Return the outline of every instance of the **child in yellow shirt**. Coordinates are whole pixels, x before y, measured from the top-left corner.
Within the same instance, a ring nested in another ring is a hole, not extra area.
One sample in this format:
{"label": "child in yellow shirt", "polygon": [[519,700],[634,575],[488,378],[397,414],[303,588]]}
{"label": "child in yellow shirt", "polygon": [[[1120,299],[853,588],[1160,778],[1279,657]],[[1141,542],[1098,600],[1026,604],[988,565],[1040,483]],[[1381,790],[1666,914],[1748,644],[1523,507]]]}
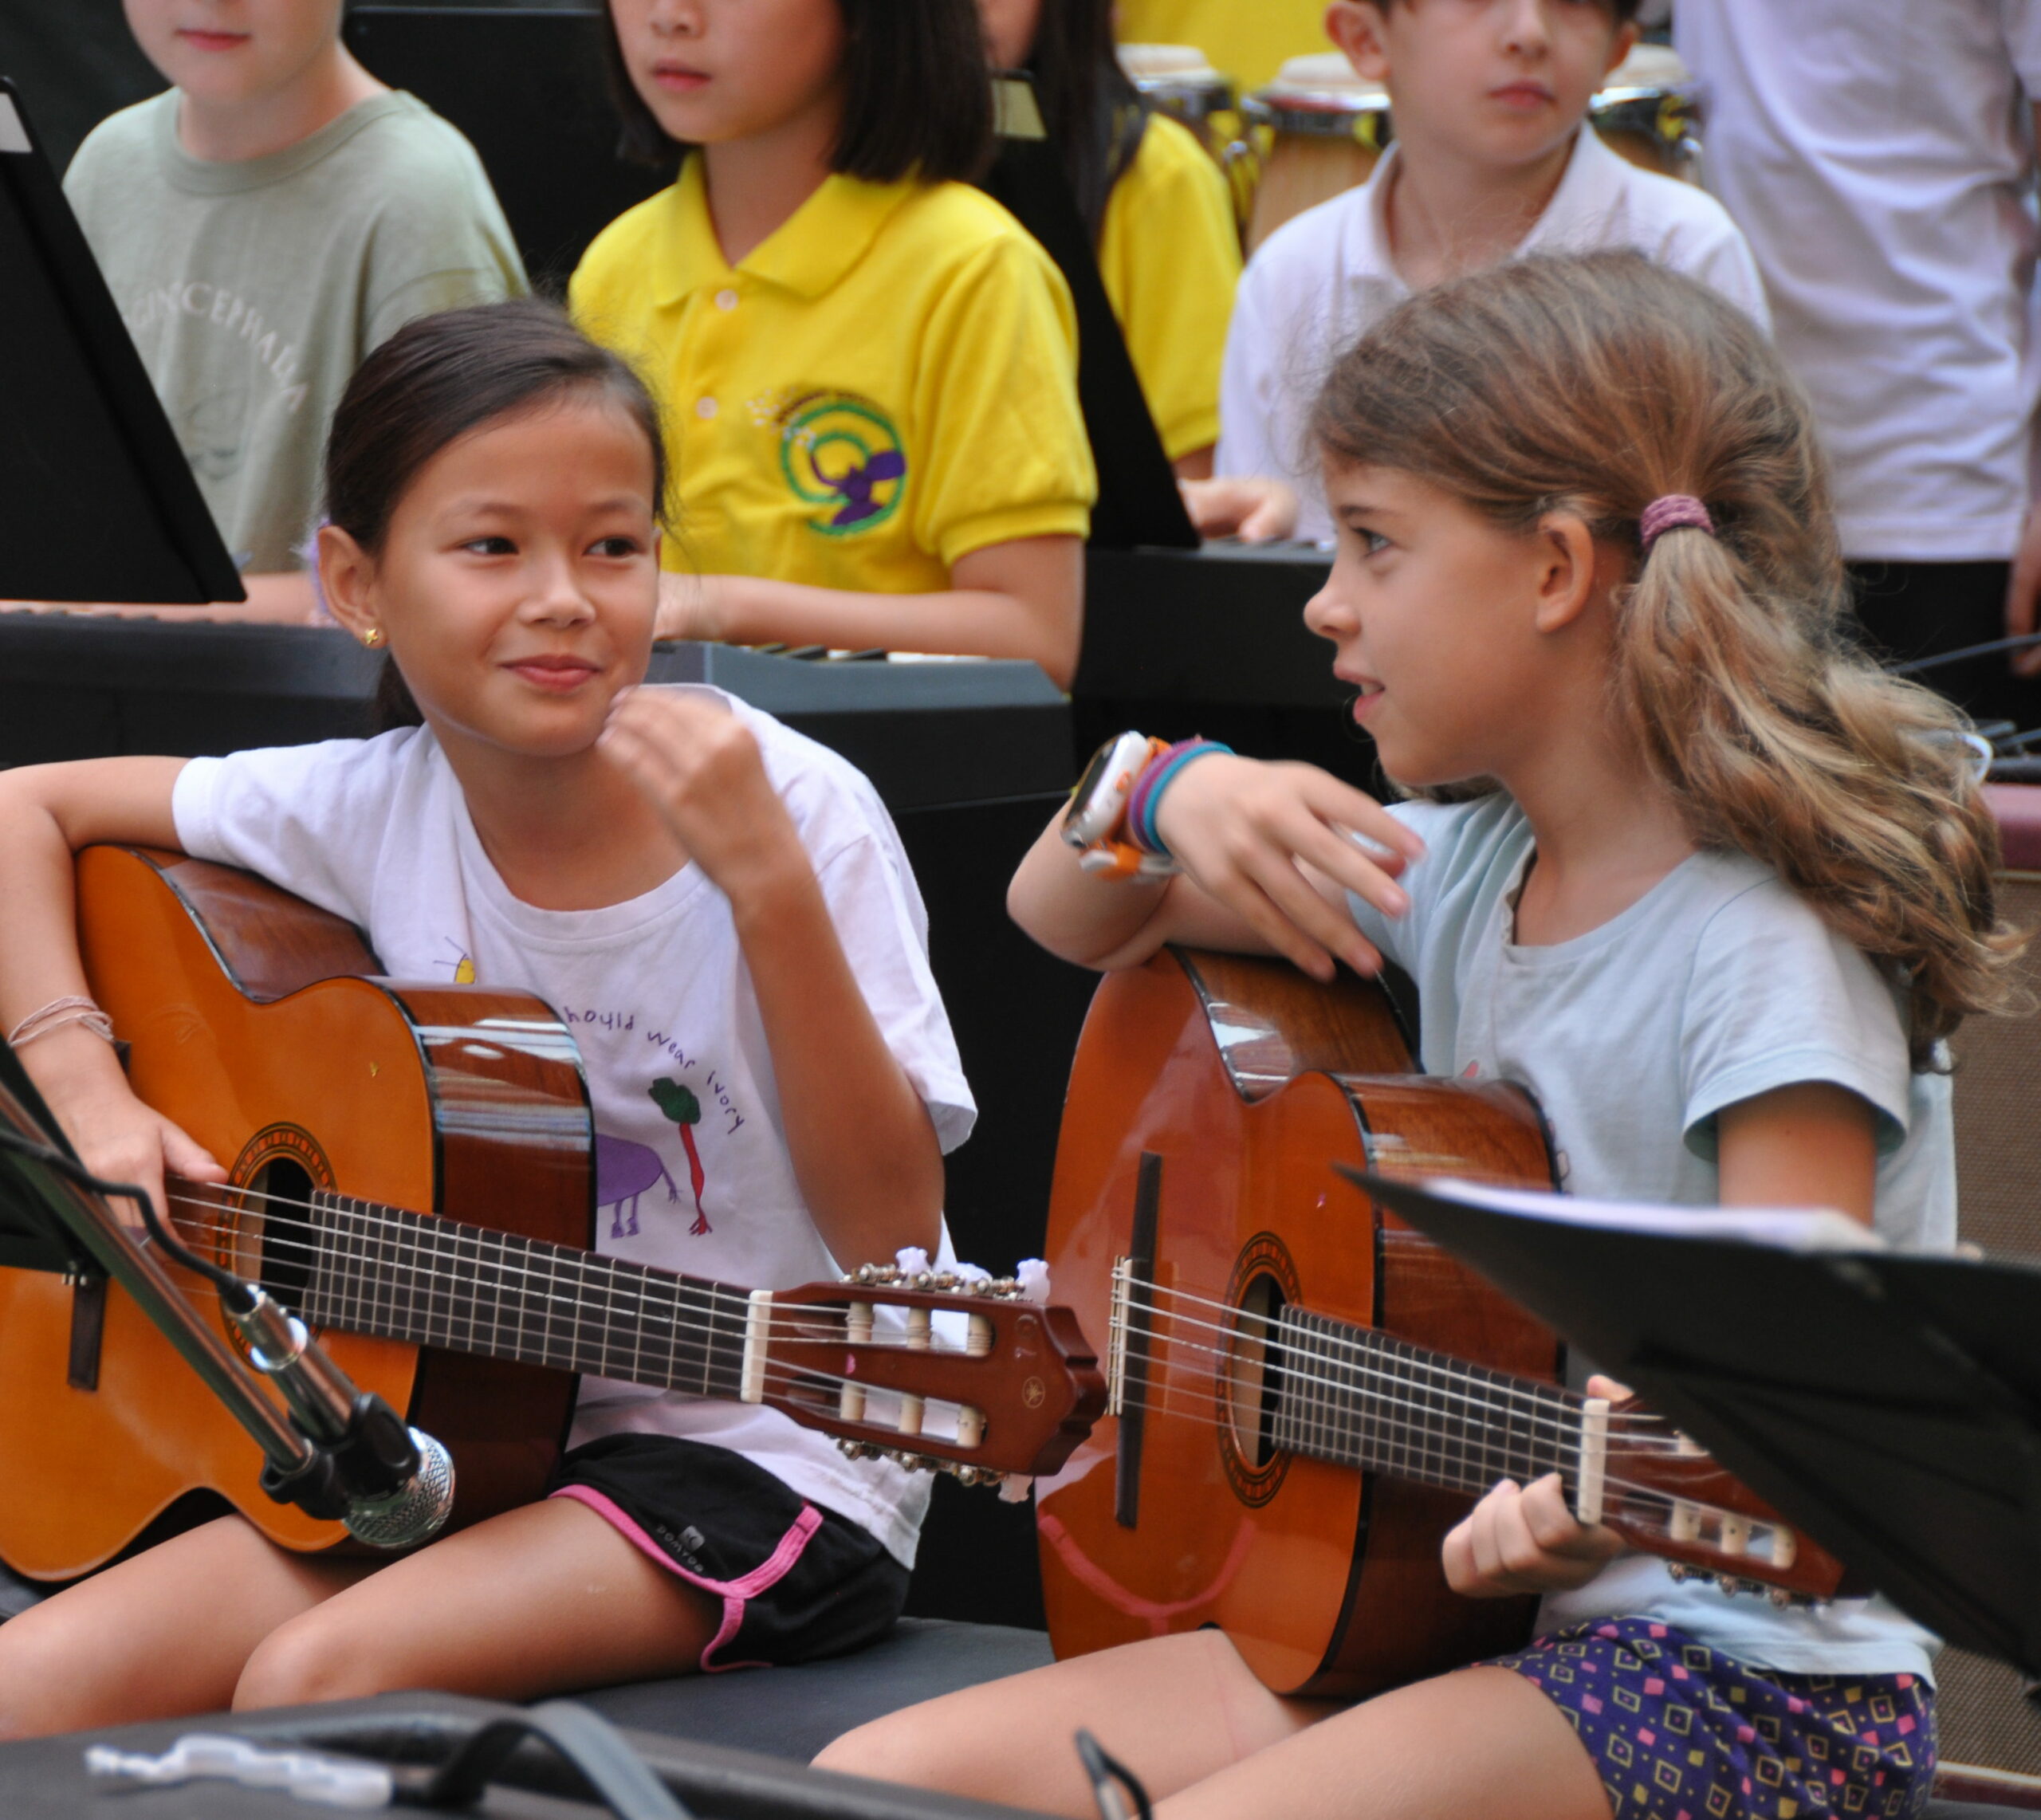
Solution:
{"label": "child in yellow shirt", "polygon": [[661,395],[677,472],[659,635],[1026,658],[1065,684],[1074,670],[1082,618],[1082,548],[1096,482],[1075,390],[1075,320],[1066,287],[1046,254],[999,206],[966,184],[990,152],[990,102],[974,0],[611,0],[610,18],[628,143],[690,147],[677,183],[612,223],[591,246],[570,283],[570,305],[592,335],[637,361]]}
{"label": "child in yellow shirt", "polygon": [[1057,150],[1095,247],[1101,277],[1163,444],[1180,479],[1209,478],[1218,433],[1218,391],[1227,326],[1241,263],[1237,230],[1225,182],[1195,138],[1174,120],[1147,112],[1114,54],[1110,0],[978,0],[990,55],[997,67],[1027,69],[1033,77],[1049,139]]}

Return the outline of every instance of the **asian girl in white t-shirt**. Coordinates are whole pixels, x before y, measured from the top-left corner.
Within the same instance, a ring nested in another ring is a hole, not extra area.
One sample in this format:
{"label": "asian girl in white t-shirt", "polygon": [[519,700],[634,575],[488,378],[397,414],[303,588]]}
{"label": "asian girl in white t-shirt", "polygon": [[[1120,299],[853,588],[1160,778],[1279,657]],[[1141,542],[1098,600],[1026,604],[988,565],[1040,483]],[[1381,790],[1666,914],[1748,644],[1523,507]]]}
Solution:
{"label": "asian girl in white t-shirt", "polygon": [[[89,842],[133,841],[246,866],[358,924],[391,973],[525,989],[555,1005],[580,1041],[595,1118],[600,1248],[643,1261],[773,1287],[942,1240],[942,1151],[967,1131],[973,1110],[927,962],[922,906],[896,835],[869,784],[834,755],[713,690],[643,688],[656,608],[663,463],[655,407],[631,370],[541,304],[505,304],[420,320],[371,355],[338,407],[329,441],[320,574],[333,616],[364,645],[388,649],[393,729],[376,738],[196,761],[131,757],[18,770],[0,784],[0,1018],[36,1030],[21,1056],[89,1168],[163,1197],[167,1183],[223,1180],[220,1163],[129,1091],[113,1048],[58,1003],[86,991],[72,919],[72,854]],[[233,1515],[191,1530],[49,1598],[0,1629],[0,1736],[431,1685],[500,1697],[843,1650],[879,1633],[899,1611],[925,1493],[891,1465],[854,1464],[775,1413],[591,1380],[552,1496],[474,1525],[393,1563],[289,1553]]]}

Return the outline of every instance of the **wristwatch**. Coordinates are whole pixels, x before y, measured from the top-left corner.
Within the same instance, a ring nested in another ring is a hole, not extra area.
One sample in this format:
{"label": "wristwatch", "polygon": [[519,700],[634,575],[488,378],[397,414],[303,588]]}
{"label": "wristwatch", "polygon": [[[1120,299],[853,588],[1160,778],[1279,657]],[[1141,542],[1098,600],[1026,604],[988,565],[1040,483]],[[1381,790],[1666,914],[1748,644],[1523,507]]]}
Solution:
{"label": "wristwatch", "polygon": [[1107,741],[1093,756],[1074,788],[1062,831],[1064,841],[1079,851],[1082,870],[1119,876],[1160,879],[1173,875],[1178,867],[1166,855],[1143,851],[1125,839],[1125,814],[1136,782],[1150,761],[1169,749],[1167,744],[1136,731],[1126,731]]}

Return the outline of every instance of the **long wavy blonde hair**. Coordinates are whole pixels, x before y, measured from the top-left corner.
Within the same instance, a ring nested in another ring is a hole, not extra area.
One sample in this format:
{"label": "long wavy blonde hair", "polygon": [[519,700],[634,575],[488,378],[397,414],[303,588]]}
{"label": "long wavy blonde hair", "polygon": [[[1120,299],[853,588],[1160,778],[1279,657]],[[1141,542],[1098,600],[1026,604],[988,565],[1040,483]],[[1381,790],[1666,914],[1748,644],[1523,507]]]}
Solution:
{"label": "long wavy blonde hair", "polygon": [[[1548,513],[1571,513],[1631,560],[1630,580],[1618,592],[1610,700],[1620,725],[1674,799],[1692,838],[1702,847],[1740,850],[1772,867],[1835,930],[1909,987],[1909,1047],[1916,1070],[1938,1066],[1939,1044],[1968,1013],[2011,1009],[2019,996],[2007,969],[2025,940],[2000,919],[1994,898],[1998,833],[1973,778],[1963,720],[1941,697],[1880,670],[1853,639],[1823,458],[1803,397],[1760,329],[1716,293],[1631,253],[1518,261],[1413,297],[1339,360],[1319,396],[1312,429],[1331,461],[1402,470],[1439,487],[1504,527],[1528,533]],[[1641,551],[1638,519],[1652,501],[1670,493],[1699,497],[1716,529],[1673,529]]]}

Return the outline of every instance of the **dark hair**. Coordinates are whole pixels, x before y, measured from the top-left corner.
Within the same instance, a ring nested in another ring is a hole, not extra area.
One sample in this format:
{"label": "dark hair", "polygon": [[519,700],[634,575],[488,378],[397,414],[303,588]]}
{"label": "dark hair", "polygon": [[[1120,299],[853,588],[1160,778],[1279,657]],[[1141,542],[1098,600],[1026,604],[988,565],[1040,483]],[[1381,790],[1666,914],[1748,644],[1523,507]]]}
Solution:
{"label": "dark hair", "polygon": [[1147,109],[1140,95],[1118,61],[1114,46],[1111,0],[1046,0],[1025,68],[1032,77],[1049,143],[1056,149],[1091,239],[1097,242],[1112,187],[1135,159],[1146,129]]}
{"label": "dark hair", "polygon": [[[844,112],[830,167],[834,172],[879,183],[918,175],[926,181],[973,180],[984,171],[993,153],[993,107],[976,0],[837,0],[847,30]],[[612,13],[605,7],[601,29],[610,92],[620,117],[618,153],[634,163],[669,166],[676,149],[687,149],[667,135],[631,81]]]}
{"label": "dark hair", "polygon": [[[658,409],[643,380],[623,358],[588,339],[553,304],[526,299],[455,309],[414,320],[372,352],[351,379],[332,417],[324,455],[325,517],[372,556],[379,553],[397,505],[424,466],[449,444],[486,425],[578,391],[604,392],[624,407],[646,435],[652,460],[654,510],[664,512],[667,466]],[[422,724],[422,717],[393,662],[386,658],[375,702],[378,727]]]}
{"label": "dark hair", "polygon": [[[1614,22],[1619,26],[1633,22],[1641,9],[1642,0],[1599,0],[1599,3],[1612,14]],[[1410,0],[1375,0],[1385,13],[1398,4],[1410,3]]]}

